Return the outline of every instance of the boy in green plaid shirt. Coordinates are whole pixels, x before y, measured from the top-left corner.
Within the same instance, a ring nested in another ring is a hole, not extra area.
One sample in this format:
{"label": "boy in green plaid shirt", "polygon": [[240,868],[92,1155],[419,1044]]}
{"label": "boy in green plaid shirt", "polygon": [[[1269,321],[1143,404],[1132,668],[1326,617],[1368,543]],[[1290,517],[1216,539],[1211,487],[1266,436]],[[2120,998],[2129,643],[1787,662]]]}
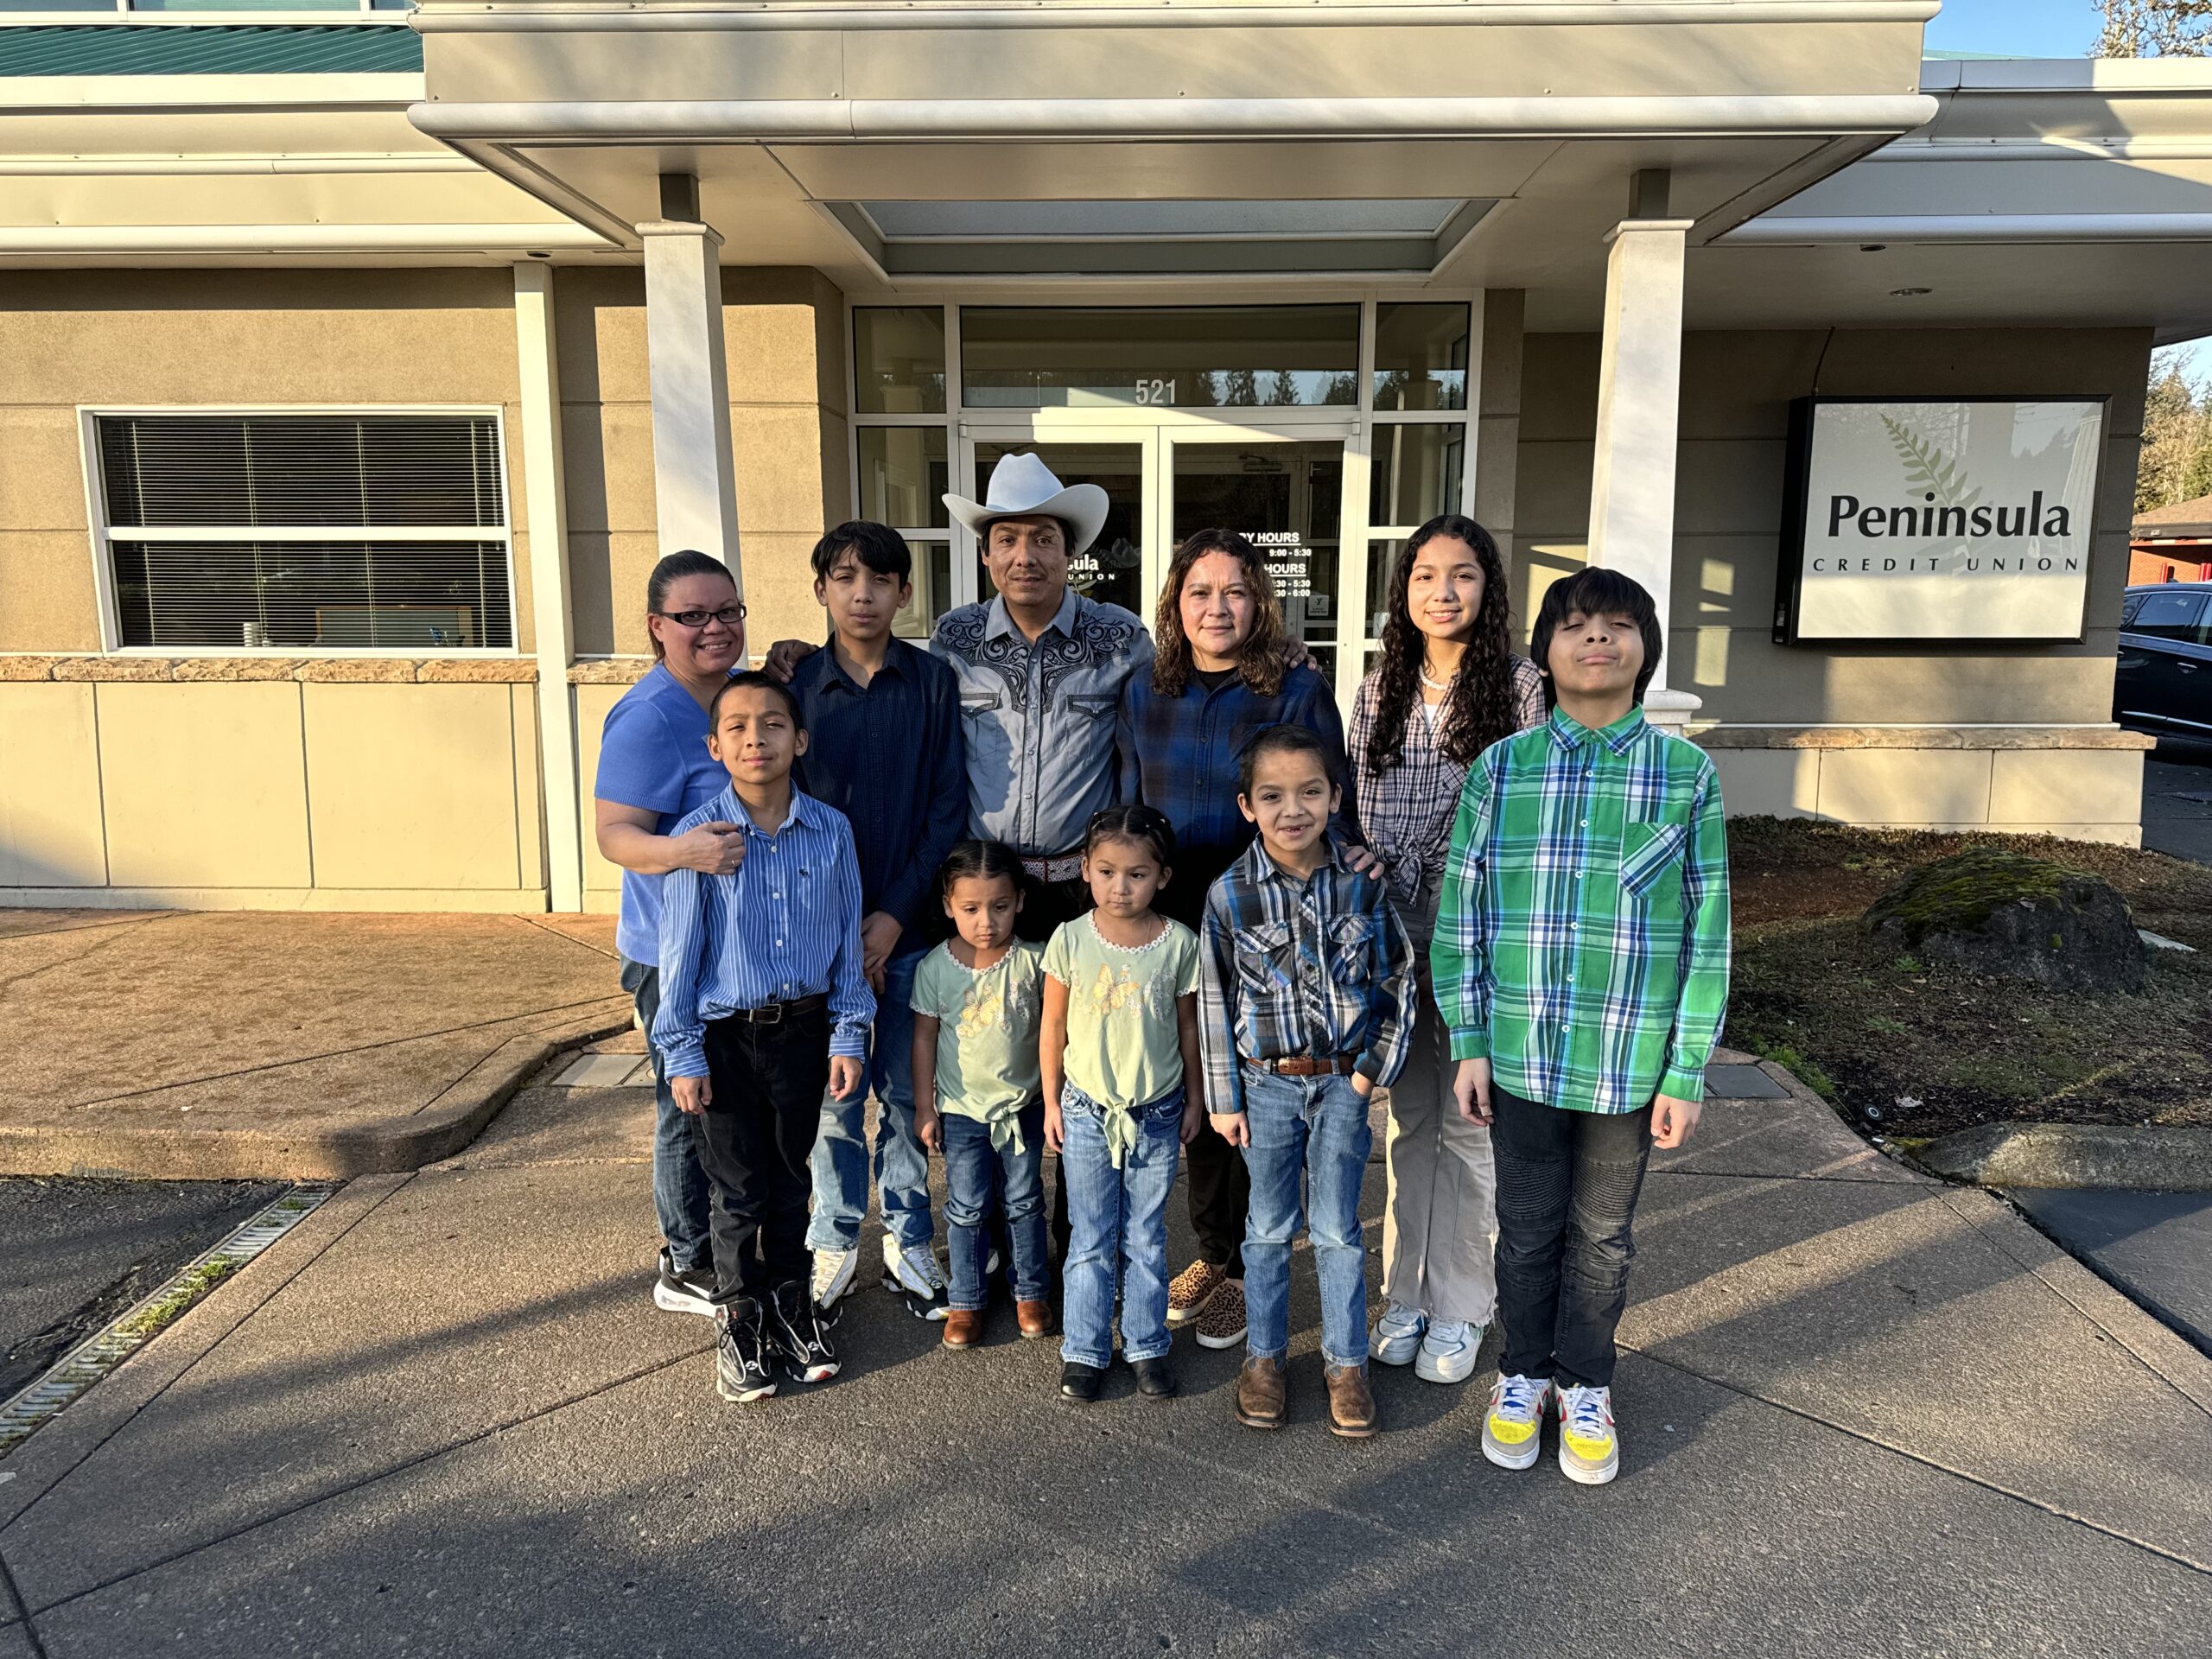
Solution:
{"label": "boy in green plaid shirt", "polygon": [[1589,568],[1548,590],[1533,631],[1532,656],[1551,680],[1557,704],[1549,721],[1486,749],[1468,774],[1453,831],[1431,959],[1439,1003],[1448,1027],[1460,1112],[1491,1128],[1497,1169],[1497,1275],[1504,1349],[1482,1438],[1484,1456],[1503,1467],[1524,1470],[1539,1459],[1546,1408],[1557,1400],[1561,1471],[1581,1484],[1604,1484],[1618,1471],[1618,1445],[1610,1394],[1632,1244],[1631,1219],[1651,1146],[1679,1147],[1694,1128],[1727,997],[1730,919],[1723,804],[1713,766],[1700,748],[1647,724],[1639,702],[1660,659],[1661,629],[1650,594],[1617,571]]}

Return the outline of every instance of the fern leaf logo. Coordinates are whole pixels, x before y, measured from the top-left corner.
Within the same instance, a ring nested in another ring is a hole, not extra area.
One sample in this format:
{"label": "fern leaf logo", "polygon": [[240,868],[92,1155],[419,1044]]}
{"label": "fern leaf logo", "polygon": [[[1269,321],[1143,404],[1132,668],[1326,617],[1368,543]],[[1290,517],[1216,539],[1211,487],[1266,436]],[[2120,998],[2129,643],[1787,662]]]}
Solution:
{"label": "fern leaf logo", "polygon": [[1907,479],[1913,490],[1934,494],[1939,505],[1967,509],[1980,501],[1980,488],[1969,489],[1962,467],[1945,455],[1943,450],[1891,416],[1879,417],[1906,471]]}

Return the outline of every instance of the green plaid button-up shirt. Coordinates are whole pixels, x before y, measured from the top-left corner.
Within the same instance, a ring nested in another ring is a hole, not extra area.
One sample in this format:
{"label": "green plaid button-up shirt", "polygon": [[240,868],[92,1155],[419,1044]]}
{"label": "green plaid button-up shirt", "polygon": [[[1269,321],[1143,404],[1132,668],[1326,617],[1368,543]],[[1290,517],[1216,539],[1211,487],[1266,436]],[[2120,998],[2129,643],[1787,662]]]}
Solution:
{"label": "green plaid button-up shirt", "polygon": [[1730,956],[1730,906],[1722,799],[1713,763],[1698,747],[1652,728],[1638,708],[1598,732],[1562,714],[1485,750],[1468,774],[1452,834],[1431,960],[1453,1059],[1490,1058],[1494,1080],[1514,1094],[1556,1107],[1610,1114],[1639,1110],[1657,1093],[1697,1101],[1726,1007]]}

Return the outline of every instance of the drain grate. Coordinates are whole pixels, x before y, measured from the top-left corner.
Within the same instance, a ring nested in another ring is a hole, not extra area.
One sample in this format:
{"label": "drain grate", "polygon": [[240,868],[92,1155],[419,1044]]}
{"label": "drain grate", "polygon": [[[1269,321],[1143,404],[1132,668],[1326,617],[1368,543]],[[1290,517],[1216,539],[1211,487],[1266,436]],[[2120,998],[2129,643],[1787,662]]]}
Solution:
{"label": "drain grate", "polygon": [[213,1248],[182,1268],[149,1296],[65,1355],[34,1382],[0,1407],[0,1458],[4,1458],[33,1433],[83,1395],[190,1308],[210,1290],[259,1255],[335,1193],[335,1183],[300,1185],[283,1194]]}

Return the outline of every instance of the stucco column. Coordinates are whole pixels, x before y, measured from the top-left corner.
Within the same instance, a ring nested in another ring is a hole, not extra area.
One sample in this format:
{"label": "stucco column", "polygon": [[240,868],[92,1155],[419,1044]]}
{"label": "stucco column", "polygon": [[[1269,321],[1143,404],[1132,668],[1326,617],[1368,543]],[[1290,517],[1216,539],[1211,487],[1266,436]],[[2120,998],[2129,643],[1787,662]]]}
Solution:
{"label": "stucco column", "polygon": [[[1589,563],[1619,570],[1642,582],[1656,601],[1662,639],[1669,639],[1680,396],[1684,259],[1688,219],[1629,218],[1610,235],[1588,547]],[[1671,663],[1664,655],[1644,702],[1654,722],[1679,726],[1698,708],[1699,698],[1667,689]]]}
{"label": "stucco column", "polygon": [[644,244],[658,544],[662,555],[687,549],[705,552],[727,563],[742,591],[721,306],[719,236],[702,222],[663,219],[638,226]]}
{"label": "stucco column", "polygon": [[573,635],[559,390],[551,267],[531,262],[514,266],[520,417],[526,524],[530,546],[539,738],[550,908],[556,912],[580,912],[582,906],[582,824],[573,692],[569,680]]}

